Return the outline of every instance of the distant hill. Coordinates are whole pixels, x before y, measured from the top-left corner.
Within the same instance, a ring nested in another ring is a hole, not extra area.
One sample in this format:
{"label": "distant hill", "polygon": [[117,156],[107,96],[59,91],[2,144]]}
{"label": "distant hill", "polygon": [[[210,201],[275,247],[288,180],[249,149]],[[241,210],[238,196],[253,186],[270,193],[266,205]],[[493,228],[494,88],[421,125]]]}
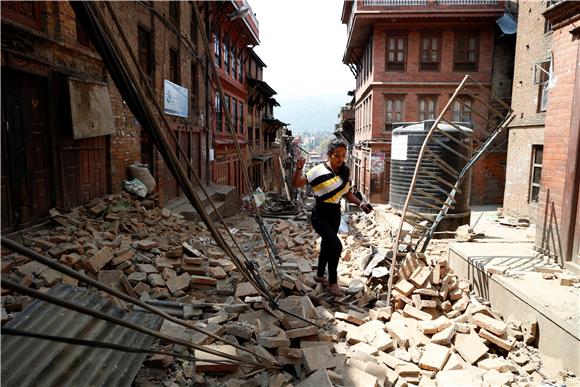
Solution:
{"label": "distant hill", "polygon": [[318,131],[333,132],[335,125],[338,121],[338,115],[342,107],[352,99],[345,94],[314,96],[307,96],[300,98],[293,98],[285,99],[280,95],[275,96],[276,100],[280,103],[280,107],[275,108],[274,114],[276,118],[286,123],[291,124],[289,128],[294,132],[300,132],[305,130]]}

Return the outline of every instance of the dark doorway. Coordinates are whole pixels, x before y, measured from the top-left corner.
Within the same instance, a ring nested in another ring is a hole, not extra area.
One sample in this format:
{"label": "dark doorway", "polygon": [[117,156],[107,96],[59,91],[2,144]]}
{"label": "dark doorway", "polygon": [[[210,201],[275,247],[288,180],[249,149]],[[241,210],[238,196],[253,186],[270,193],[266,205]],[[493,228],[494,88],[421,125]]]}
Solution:
{"label": "dark doorway", "polygon": [[51,164],[51,137],[49,133],[48,114],[47,79],[3,68],[2,73],[2,159],[1,178],[2,206],[1,225],[2,229],[14,227],[16,225],[25,225],[36,219],[46,216],[54,203]]}

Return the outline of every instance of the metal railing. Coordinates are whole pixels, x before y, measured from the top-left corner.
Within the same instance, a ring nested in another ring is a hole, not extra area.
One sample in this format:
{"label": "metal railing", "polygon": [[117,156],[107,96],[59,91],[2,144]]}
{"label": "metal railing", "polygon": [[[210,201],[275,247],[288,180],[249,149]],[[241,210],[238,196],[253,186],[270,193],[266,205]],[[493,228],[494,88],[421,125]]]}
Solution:
{"label": "metal railing", "polygon": [[443,5],[493,5],[498,4],[498,0],[436,0],[436,4]]}
{"label": "metal railing", "polygon": [[414,6],[437,5],[444,5],[448,6],[459,5],[493,5],[498,4],[498,0],[363,0],[363,6],[378,6],[397,7]]}
{"label": "metal railing", "polygon": [[363,2],[364,6],[418,6],[427,5],[427,0],[364,0]]}

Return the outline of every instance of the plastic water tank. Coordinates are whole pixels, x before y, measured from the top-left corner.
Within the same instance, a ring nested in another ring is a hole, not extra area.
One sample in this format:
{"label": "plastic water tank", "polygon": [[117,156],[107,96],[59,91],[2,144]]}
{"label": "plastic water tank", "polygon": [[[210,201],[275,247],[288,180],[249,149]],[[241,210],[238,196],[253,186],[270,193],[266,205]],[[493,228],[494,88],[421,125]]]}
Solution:
{"label": "plastic water tank", "polygon": [[[390,204],[397,209],[402,209],[412,180],[419,153],[426,136],[435,121],[429,120],[422,123],[416,123],[400,127],[392,131],[392,138],[390,184]],[[470,173],[464,179],[460,187],[461,194],[456,194],[454,208],[449,210],[446,216],[438,227],[436,231],[454,231],[458,226],[470,223]],[[471,138],[468,134],[473,132],[465,123],[459,123],[454,126],[440,122],[437,129],[445,132],[468,147],[461,146],[454,141],[439,133],[435,132],[433,137],[452,149],[469,159],[471,155]],[[446,192],[450,192],[451,188],[434,177],[420,173],[416,182],[415,187],[443,201],[447,198]],[[431,151],[459,173],[468,162],[437,142],[431,140],[428,145]],[[456,177],[451,175],[424,154],[421,168],[426,170],[452,185],[456,184]],[[439,210],[411,201],[408,209],[421,214],[437,214]],[[441,204],[429,197],[422,196],[418,198],[424,202],[441,208]],[[416,192],[415,197],[421,193]]]}

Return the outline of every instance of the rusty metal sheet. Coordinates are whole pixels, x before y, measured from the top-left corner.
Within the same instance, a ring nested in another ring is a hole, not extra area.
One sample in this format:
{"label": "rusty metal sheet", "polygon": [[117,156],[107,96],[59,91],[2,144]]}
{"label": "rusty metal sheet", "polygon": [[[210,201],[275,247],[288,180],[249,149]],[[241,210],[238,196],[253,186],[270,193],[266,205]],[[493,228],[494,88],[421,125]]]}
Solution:
{"label": "rusty metal sheet", "polygon": [[95,137],[112,134],[115,132],[115,127],[109,93],[106,84],[102,84],[69,78],[68,82],[70,98],[73,138],[77,139]]}

